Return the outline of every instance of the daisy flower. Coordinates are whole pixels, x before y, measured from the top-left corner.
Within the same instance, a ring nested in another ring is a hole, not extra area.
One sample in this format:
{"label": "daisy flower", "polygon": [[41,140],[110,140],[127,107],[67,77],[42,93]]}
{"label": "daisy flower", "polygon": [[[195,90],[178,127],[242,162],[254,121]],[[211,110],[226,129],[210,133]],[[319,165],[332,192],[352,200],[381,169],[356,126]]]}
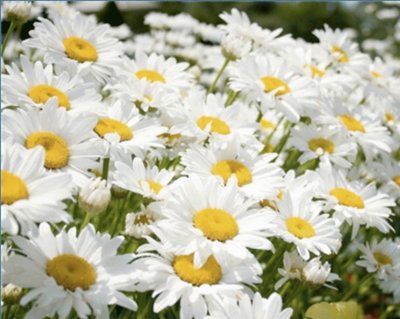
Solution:
{"label": "daisy flower", "polygon": [[277,203],[278,210],[279,214],[275,214],[276,217],[275,222],[277,226],[277,233],[285,242],[294,243],[300,256],[307,261],[310,257],[310,252],[318,256],[322,253],[329,255],[337,252],[341,243],[341,237],[338,225],[335,219],[329,217],[329,215],[321,213],[322,209],[319,203],[312,200],[315,193],[315,185],[295,184],[287,189],[284,195],[283,199]]}
{"label": "daisy flower", "polygon": [[155,207],[156,203],[151,203],[146,207],[142,206],[140,212],[134,213],[127,213],[125,221],[125,234],[129,236],[136,237],[134,238],[140,239],[150,235],[154,232],[148,227],[153,224],[156,220],[160,218]]}
{"label": "daisy flower", "polygon": [[290,122],[298,122],[300,118],[304,113],[306,108],[316,109],[316,105],[317,91],[314,86],[311,79],[300,74],[295,68],[288,66],[286,60],[270,55],[250,55],[234,63],[230,68],[230,87],[237,92],[242,92],[257,101],[261,101],[261,105],[267,108],[275,108],[284,114]]}
{"label": "daisy flower", "polygon": [[305,281],[313,286],[318,287],[322,285],[333,289],[337,289],[335,287],[328,284],[329,282],[340,280],[340,278],[337,274],[331,273],[331,267],[329,262],[322,263],[319,257],[315,257],[307,263],[303,270],[303,277]]}
{"label": "daisy flower", "polygon": [[378,153],[382,152],[387,153],[391,152],[392,139],[388,130],[381,122],[376,114],[372,114],[366,110],[357,109],[355,110],[351,110],[337,100],[329,101],[324,109],[326,112],[316,117],[315,122],[318,124],[335,126],[336,127],[345,129],[354,141],[361,146],[368,162]]}
{"label": "daisy flower", "polygon": [[84,76],[90,75],[89,78],[93,78],[100,83],[104,83],[113,73],[113,68],[120,63],[120,58],[122,54],[122,45],[117,39],[110,36],[109,31],[110,26],[104,24],[98,25],[93,16],[90,17],[78,14],[65,17],[61,15],[53,21],[40,17],[38,22],[34,23],[34,30],[30,31],[30,38],[22,42],[29,47],[44,50],[44,61],[47,63],[53,63],[61,66],[66,69],[75,70]]}
{"label": "daisy flower", "polygon": [[303,125],[295,127],[291,132],[291,136],[288,142],[288,144],[303,152],[299,158],[299,162],[303,163],[309,160],[322,157],[326,158],[331,162],[341,167],[350,168],[352,162],[354,162],[357,149],[357,145],[338,129],[330,128],[326,126],[317,126],[313,124],[307,126]]}
{"label": "daisy flower", "polygon": [[283,186],[283,171],[276,165],[271,163],[276,157],[276,153],[271,153],[260,155],[252,149],[241,147],[237,141],[233,140],[223,145],[218,145],[221,143],[211,143],[208,149],[196,146],[193,146],[181,155],[181,163],[184,167],[184,173],[188,175],[197,175],[203,178],[213,176],[225,184],[232,178],[236,179],[241,191],[251,198],[263,199],[268,198],[274,198],[279,187]]}
{"label": "daisy flower", "polygon": [[224,105],[225,98],[221,95],[210,94],[205,97],[201,92],[200,94],[192,94],[185,100],[184,105],[188,119],[185,124],[188,134],[195,136],[198,140],[203,141],[211,135],[216,136],[221,138],[225,137],[229,137],[234,135],[244,141],[250,139],[255,129],[250,123],[242,123],[240,114],[245,106],[238,102],[226,108]]}
{"label": "daisy flower", "polygon": [[136,157],[130,165],[118,160],[115,164],[116,169],[114,173],[114,184],[122,188],[130,191],[134,193],[140,194],[146,198],[151,198],[157,200],[164,198],[169,195],[168,189],[168,185],[174,177],[175,173],[165,169],[159,170],[157,166],[146,165],[140,158]]}
{"label": "daisy flower", "polygon": [[265,318],[282,319],[288,319],[292,316],[293,310],[289,308],[282,309],[283,307],[282,297],[276,293],[272,293],[268,298],[264,298],[257,292],[251,300],[248,295],[244,295],[240,300],[236,301],[227,298],[215,311],[211,311],[211,315],[206,317],[206,319],[230,319],[234,318],[251,319],[261,319]]}
{"label": "daisy flower", "polygon": [[134,76],[134,78],[152,83],[156,83],[165,87],[179,92],[188,90],[192,85],[193,81],[193,77],[191,73],[186,71],[189,66],[189,64],[185,62],[177,62],[175,58],[170,58],[166,59],[164,56],[153,53],[148,55],[141,50],[137,50],[135,56],[135,60],[124,60],[124,68],[120,71],[128,77]]}
{"label": "daisy flower", "polygon": [[55,172],[68,172],[72,177],[74,184],[80,186],[84,185],[90,175],[88,169],[94,167],[96,159],[103,156],[104,151],[101,145],[91,140],[95,136],[92,130],[95,126],[97,119],[95,115],[77,116],[71,115],[63,108],[58,108],[56,98],[52,98],[45,105],[42,111],[33,109],[28,111],[20,110],[15,111],[11,110],[5,110],[3,114],[3,124],[2,131],[5,138],[10,137],[18,144],[22,145],[28,149],[36,147],[42,147],[45,151],[45,157],[44,166],[48,171]]}
{"label": "daisy flower", "polygon": [[13,238],[14,243],[19,247],[21,254],[12,255],[6,262],[4,266],[10,282],[24,288],[28,288],[29,292],[21,299],[21,305],[26,305],[34,301],[26,315],[31,318],[43,318],[48,316],[52,317],[56,315],[61,319],[67,318],[73,308],[76,312],[79,318],[85,318],[92,314],[97,318],[108,318],[108,305],[115,304],[135,311],[137,307],[135,302],[119,291],[131,291],[133,276],[132,266],[128,263],[133,259],[133,254],[117,255],[117,250],[123,241],[123,237],[110,238],[109,234],[103,235],[97,233],[92,225],[87,226],[77,235],[76,228],[71,228],[68,232],[62,231],[54,236],[48,224],[41,223],[37,235],[31,235],[28,239],[18,236]]}
{"label": "daisy flower", "polygon": [[211,177],[203,180],[195,176],[178,181],[173,193],[174,197],[168,198],[159,208],[159,213],[163,218],[156,222],[152,228],[159,238],[163,238],[180,254],[194,254],[194,264],[200,268],[212,254],[218,260],[227,253],[242,259],[250,253],[246,248],[269,250],[273,250],[273,245],[266,237],[274,235],[274,231],[272,223],[273,215],[261,209],[249,209],[253,202],[245,200],[238,190],[237,184],[230,180],[226,186],[221,185],[218,180]]}
{"label": "daisy flower", "polygon": [[[201,319],[205,317],[210,306],[219,301],[221,303],[223,297],[234,298],[241,293],[245,286],[260,282],[261,267],[252,255],[248,255],[247,259],[241,260],[227,256],[222,264],[211,255],[202,267],[195,267],[193,260],[193,255],[177,255],[167,249],[160,243],[148,238],[149,243],[138,247],[139,254],[131,266],[138,271],[136,289],[140,291],[153,290],[153,296],[155,300],[153,308],[154,312],[158,313],[167,307],[175,304],[180,300],[180,319]],[[152,253],[148,251],[155,251],[158,253]]]}
{"label": "daisy flower", "polygon": [[35,231],[37,228],[35,223],[46,222],[56,223],[61,222],[67,223],[71,221],[71,216],[65,211],[66,206],[62,201],[71,197],[71,178],[68,174],[62,173],[48,174],[43,167],[45,159],[45,155],[43,150],[39,148],[28,150],[17,144],[12,144],[10,140],[2,144],[1,179],[1,208],[2,212],[1,219],[2,229],[7,233],[13,235],[18,233],[25,234],[29,231]]}
{"label": "daisy flower", "polygon": [[20,56],[21,70],[13,63],[11,67],[6,65],[5,67],[8,73],[2,76],[4,88],[3,87],[4,100],[7,105],[22,106],[28,108],[32,106],[39,107],[43,107],[50,98],[55,97],[59,107],[63,107],[72,112],[97,111],[102,108],[101,100],[101,96],[97,94],[92,84],[88,83],[84,83],[79,75],[70,76],[69,73],[64,71],[58,75],[53,74],[53,65],[44,66],[39,60],[34,64],[29,61],[25,56]]}
{"label": "daisy flower", "polygon": [[360,52],[358,48],[358,45],[350,40],[346,32],[339,29],[332,30],[326,23],[323,30],[314,30],[313,33],[319,40],[320,44],[330,55],[337,68],[349,73],[354,77],[358,77],[364,73],[368,72],[368,67],[369,61],[368,56]]}
{"label": "daisy flower", "polygon": [[296,250],[289,252],[285,251],[283,257],[283,268],[278,268],[278,272],[283,278],[279,279],[274,286],[275,290],[277,290],[284,285],[287,281],[295,279],[302,280],[302,275],[304,267],[307,265],[307,262],[302,259]]}
{"label": "daisy flower", "polygon": [[374,183],[365,185],[359,180],[351,181],[347,181],[346,177],[342,171],[334,170],[328,161],[320,162],[319,168],[317,171],[320,177],[320,184],[318,188],[318,196],[322,196],[327,200],[326,209],[334,209],[334,218],[340,223],[346,221],[353,226],[352,238],[355,237],[361,225],[366,225],[367,228],[376,227],[380,231],[384,233],[389,232],[392,228],[389,223],[389,218],[392,214],[390,207],[395,205],[394,201],[386,194],[378,192]]}
{"label": "daisy flower", "polygon": [[99,138],[103,139],[104,147],[118,148],[123,149],[127,152],[143,157],[145,152],[151,148],[164,147],[158,136],[167,130],[158,124],[156,119],[145,118],[141,116],[133,103],[129,102],[119,101],[107,108],[106,113],[102,114],[99,119],[93,130]]}
{"label": "daisy flower", "polygon": [[360,249],[363,254],[361,257],[361,260],[357,261],[357,265],[365,268],[369,272],[374,272],[378,271],[378,276],[382,279],[387,278],[388,274],[393,273],[396,267],[400,267],[400,245],[388,239],[384,239],[379,242],[375,239],[370,243],[372,244],[361,245]]}

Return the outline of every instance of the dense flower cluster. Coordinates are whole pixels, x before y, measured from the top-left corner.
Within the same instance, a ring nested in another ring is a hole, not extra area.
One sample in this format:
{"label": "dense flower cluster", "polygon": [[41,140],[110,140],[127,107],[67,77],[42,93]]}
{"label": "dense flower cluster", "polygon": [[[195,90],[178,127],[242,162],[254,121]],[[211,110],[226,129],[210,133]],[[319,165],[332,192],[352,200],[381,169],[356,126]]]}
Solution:
{"label": "dense flower cluster", "polygon": [[[390,64],[361,52],[346,32],[326,26],[313,32],[318,42],[310,43],[252,23],[246,14],[235,9],[221,14],[221,26],[204,25],[185,13],[173,16],[153,12],[144,19],[151,32],[121,39],[118,29],[97,22],[94,16],[86,16],[65,4],[47,4],[45,17],[38,17],[28,39],[19,44],[23,54],[9,51],[2,69],[2,187],[1,198],[3,302],[7,309],[30,318],[66,317],[127,318],[131,312],[138,312],[138,318],[150,318],[150,312],[160,313],[160,318],[257,318],[272,319],[303,318],[358,318],[363,311],[355,301],[366,302],[365,287],[375,292],[386,310],[384,319],[397,314],[391,305],[400,304],[400,242],[399,232],[400,166],[400,79]],[[29,12],[23,3],[6,12]]]}

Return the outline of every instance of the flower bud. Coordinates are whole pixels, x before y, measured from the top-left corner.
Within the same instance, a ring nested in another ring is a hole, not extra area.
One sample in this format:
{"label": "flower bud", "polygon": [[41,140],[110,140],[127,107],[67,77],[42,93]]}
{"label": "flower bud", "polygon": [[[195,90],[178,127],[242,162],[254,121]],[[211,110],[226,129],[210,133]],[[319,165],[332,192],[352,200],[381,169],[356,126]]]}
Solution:
{"label": "flower bud", "polygon": [[13,22],[17,24],[22,24],[26,22],[29,18],[31,14],[32,4],[31,2],[23,1],[7,1],[3,3],[3,13],[6,20]]}
{"label": "flower bud", "polygon": [[17,304],[19,301],[22,295],[22,288],[14,285],[12,284],[7,284],[6,286],[2,287],[2,294],[1,292],[2,297],[2,301],[7,304]]}
{"label": "flower bud", "polygon": [[222,53],[226,59],[233,61],[237,59],[242,57],[247,54],[251,51],[251,43],[250,41],[240,37],[229,35],[225,35],[227,36],[224,36],[221,42]]}
{"label": "flower bud", "polygon": [[100,178],[96,178],[96,179],[89,181],[81,190],[79,194],[79,206],[87,213],[92,215],[96,215],[101,213],[106,210],[110,202],[111,198],[111,193],[110,188],[106,185],[106,181]]}
{"label": "flower bud", "polygon": [[323,285],[334,280],[338,280],[340,278],[336,274],[332,274],[330,265],[328,262],[322,263],[319,258],[315,258],[310,261],[307,264],[303,269],[303,276],[306,281],[314,285],[319,285],[317,286]]}

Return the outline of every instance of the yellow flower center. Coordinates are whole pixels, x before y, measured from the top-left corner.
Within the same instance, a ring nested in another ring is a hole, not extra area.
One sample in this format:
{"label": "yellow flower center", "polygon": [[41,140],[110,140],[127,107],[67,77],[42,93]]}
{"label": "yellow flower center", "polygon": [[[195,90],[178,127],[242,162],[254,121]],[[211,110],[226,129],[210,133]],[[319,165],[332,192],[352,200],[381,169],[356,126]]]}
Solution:
{"label": "yellow flower center", "polygon": [[365,207],[365,205],[363,199],[357,194],[347,189],[343,188],[335,188],[330,191],[330,195],[334,196],[338,201],[340,205],[357,208],[361,209]]}
{"label": "yellow flower center", "polygon": [[25,147],[29,149],[35,147],[39,145],[43,147],[45,151],[45,161],[44,166],[49,169],[59,169],[64,167],[68,164],[70,153],[68,145],[64,139],[57,135],[51,132],[41,131],[43,132],[34,132],[28,136],[25,142]]}
{"label": "yellow flower center", "polygon": [[229,240],[235,237],[238,233],[238,226],[236,220],[229,213],[225,211],[220,209],[211,208],[207,208],[197,212],[194,216],[193,221],[196,228],[200,229],[207,238],[211,240],[224,241]]}
{"label": "yellow flower center", "polygon": [[163,185],[155,181],[151,180],[149,180],[145,181],[147,182],[151,190],[155,192],[157,195],[160,192],[163,187]]}
{"label": "yellow flower center", "polygon": [[210,131],[213,133],[218,133],[224,135],[226,135],[230,133],[230,127],[223,121],[215,117],[207,116],[202,116],[197,119],[196,123],[199,128],[203,130],[210,124],[211,124]]}
{"label": "yellow flower center", "polygon": [[286,221],[286,226],[288,231],[297,237],[301,239],[304,238],[310,238],[314,236],[315,235],[315,231],[313,227],[309,222],[302,218],[298,217],[289,217]]}
{"label": "yellow flower center", "polygon": [[53,97],[57,97],[59,106],[64,107],[68,110],[70,109],[70,103],[67,95],[63,92],[55,87],[48,85],[35,85],[30,88],[28,92],[28,96],[36,103],[46,103],[49,99]]}
{"label": "yellow flower center", "polygon": [[344,126],[350,131],[357,131],[363,133],[365,133],[365,129],[362,123],[350,115],[346,114],[338,116],[338,117]]}
{"label": "yellow flower center", "polygon": [[280,96],[288,93],[292,91],[291,90],[288,84],[276,77],[270,76],[266,76],[261,78],[260,79],[264,86],[264,90],[267,94],[268,93],[277,89],[278,89],[275,93],[276,96]]}
{"label": "yellow flower center", "polygon": [[335,144],[329,140],[324,138],[317,138],[309,140],[308,145],[310,149],[314,152],[316,152],[320,147],[325,153],[329,153],[330,154],[334,152],[335,148]]}
{"label": "yellow flower center", "polygon": [[71,59],[75,60],[79,62],[96,62],[98,58],[97,50],[95,46],[86,40],[79,37],[72,36],[64,39],[63,44],[64,44],[65,54]]}
{"label": "yellow flower center", "polygon": [[116,120],[109,118],[103,118],[98,121],[98,122],[94,129],[94,130],[99,136],[103,138],[107,134],[113,133],[117,133],[120,137],[121,142],[122,141],[127,141],[132,139],[133,137],[133,133],[131,129],[125,124],[117,120]]}
{"label": "yellow flower center", "polygon": [[373,255],[375,259],[380,266],[391,265],[393,265],[393,261],[391,257],[385,254],[378,251],[374,252],[373,251]]}
{"label": "yellow flower center", "polygon": [[393,181],[400,187],[400,175],[393,177]]}
{"label": "yellow flower center", "polygon": [[177,140],[182,137],[182,135],[178,133],[176,134],[164,133],[157,136],[159,137],[166,140],[168,144],[172,144]]}
{"label": "yellow flower center", "polygon": [[77,288],[80,288],[84,290],[88,289],[92,285],[96,282],[96,273],[94,268],[84,259],[78,256],[71,254],[63,254],[58,256],[57,256],[47,262],[46,271],[48,275],[54,278],[57,283],[62,286],[66,289],[73,291]]}
{"label": "yellow flower center", "polygon": [[153,222],[153,218],[149,215],[144,213],[139,213],[135,215],[134,224],[137,225],[148,225],[152,223]]}
{"label": "yellow flower center", "polygon": [[305,65],[305,67],[308,67],[311,71],[312,77],[323,77],[325,74],[326,73],[322,70],[318,68],[313,65]]}
{"label": "yellow flower center", "polygon": [[371,71],[371,76],[374,78],[379,78],[383,76],[378,72],[376,71]]}
{"label": "yellow flower center", "polygon": [[10,205],[19,200],[26,199],[29,195],[28,188],[25,182],[21,178],[17,176],[12,173],[5,170],[1,170],[1,204]]}
{"label": "yellow flower center", "polygon": [[387,122],[395,122],[395,118],[392,113],[388,112],[385,112],[385,118]]}
{"label": "yellow flower center", "polygon": [[260,121],[260,125],[262,129],[273,129],[275,128],[275,124],[272,122],[264,118],[263,117]]}
{"label": "yellow flower center", "polygon": [[193,254],[189,255],[184,255],[176,256],[173,261],[173,267],[177,275],[184,281],[191,283],[192,285],[199,286],[203,284],[207,284],[212,285],[218,283],[222,277],[222,271],[220,266],[214,257],[210,256],[202,267],[196,268],[193,263]]}
{"label": "yellow flower center", "polygon": [[239,162],[235,160],[223,160],[213,165],[211,171],[213,175],[217,175],[223,178],[224,182],[227,183],[228,179],[235,173],[238,183],[238,185],[241,186],[248,184],[252,182],[252,174],[250,170],[246,166]]}
{"label": "yellow flower center", "polygon": [[165,78],[161,74],[154,70],[146,69],[140,69],[142,70],[138,70],[135,74],[138,79],[144,79],[150,82],[157,82],[166,83],[166,82]]}
{"label": "yellow flower center", "polygon": [[339,47],[335,45],[333,46],[332,47],[332,52],[335,53],[339,53],[339,61],[343,63],[347,63],[349,62],[349,58],[347,54],[346,54],[344,50]]}

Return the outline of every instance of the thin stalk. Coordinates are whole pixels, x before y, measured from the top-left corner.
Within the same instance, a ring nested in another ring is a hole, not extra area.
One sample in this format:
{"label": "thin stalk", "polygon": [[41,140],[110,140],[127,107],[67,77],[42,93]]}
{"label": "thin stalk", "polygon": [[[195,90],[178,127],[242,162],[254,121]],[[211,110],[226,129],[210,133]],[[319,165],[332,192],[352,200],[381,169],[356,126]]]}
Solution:
{"label": "thin stalk", "polygon": [[81,225],[80,226],[80,231],[88,224],[92,216],[90,216],[92,215],[86,212],[85,215],[84,219],[83,220]]}
{"label": "thin stalk", "polygon": [[12,21],[9,27],[3,42],[2,47],[2,56],[4,56],[4,52],[10,37],[16,26],[16,23]]}
{"label": "thin stalk", "polygon": [[102,178],[103,179],[107,181],[109,168],[110,158],[104,158],[103,161]]}
{"label": "thin stalk", "polygon": [[216,76],[216,77],[210,87],[208,91],[208,94],[213,93],[213,92],[218,81],[226,68],[230,61],[229,59],[225,59],[224,63]]}
{"label": "thin stalk", "polygon": [[367,275],[363,277],[363,278],[358,284],[354,284],[352,288],[353,289],[348,290],[348,291],[341,300],[344,301],[345,301],[351,298],[354,294],[358,292],[358,291],[362,286],[366,284],[373,278],[374,274],[375,273],[368,273]]}
{"label": "thin stalk", "polygon": [[225,107],[230,106],[236,99],[239,93],[240,92],[236,92],[231,90],[229,94],[226,102],[225,103]]}
{"label": "thin stalk", "polygon": [[266,145],[267,147],[270,142],[273,136],[277,130],[282,121],[283,121],[284,117],[282,116],[278,121],[278,122],[272,131],[268,136],[264,143],[265,147]]}

